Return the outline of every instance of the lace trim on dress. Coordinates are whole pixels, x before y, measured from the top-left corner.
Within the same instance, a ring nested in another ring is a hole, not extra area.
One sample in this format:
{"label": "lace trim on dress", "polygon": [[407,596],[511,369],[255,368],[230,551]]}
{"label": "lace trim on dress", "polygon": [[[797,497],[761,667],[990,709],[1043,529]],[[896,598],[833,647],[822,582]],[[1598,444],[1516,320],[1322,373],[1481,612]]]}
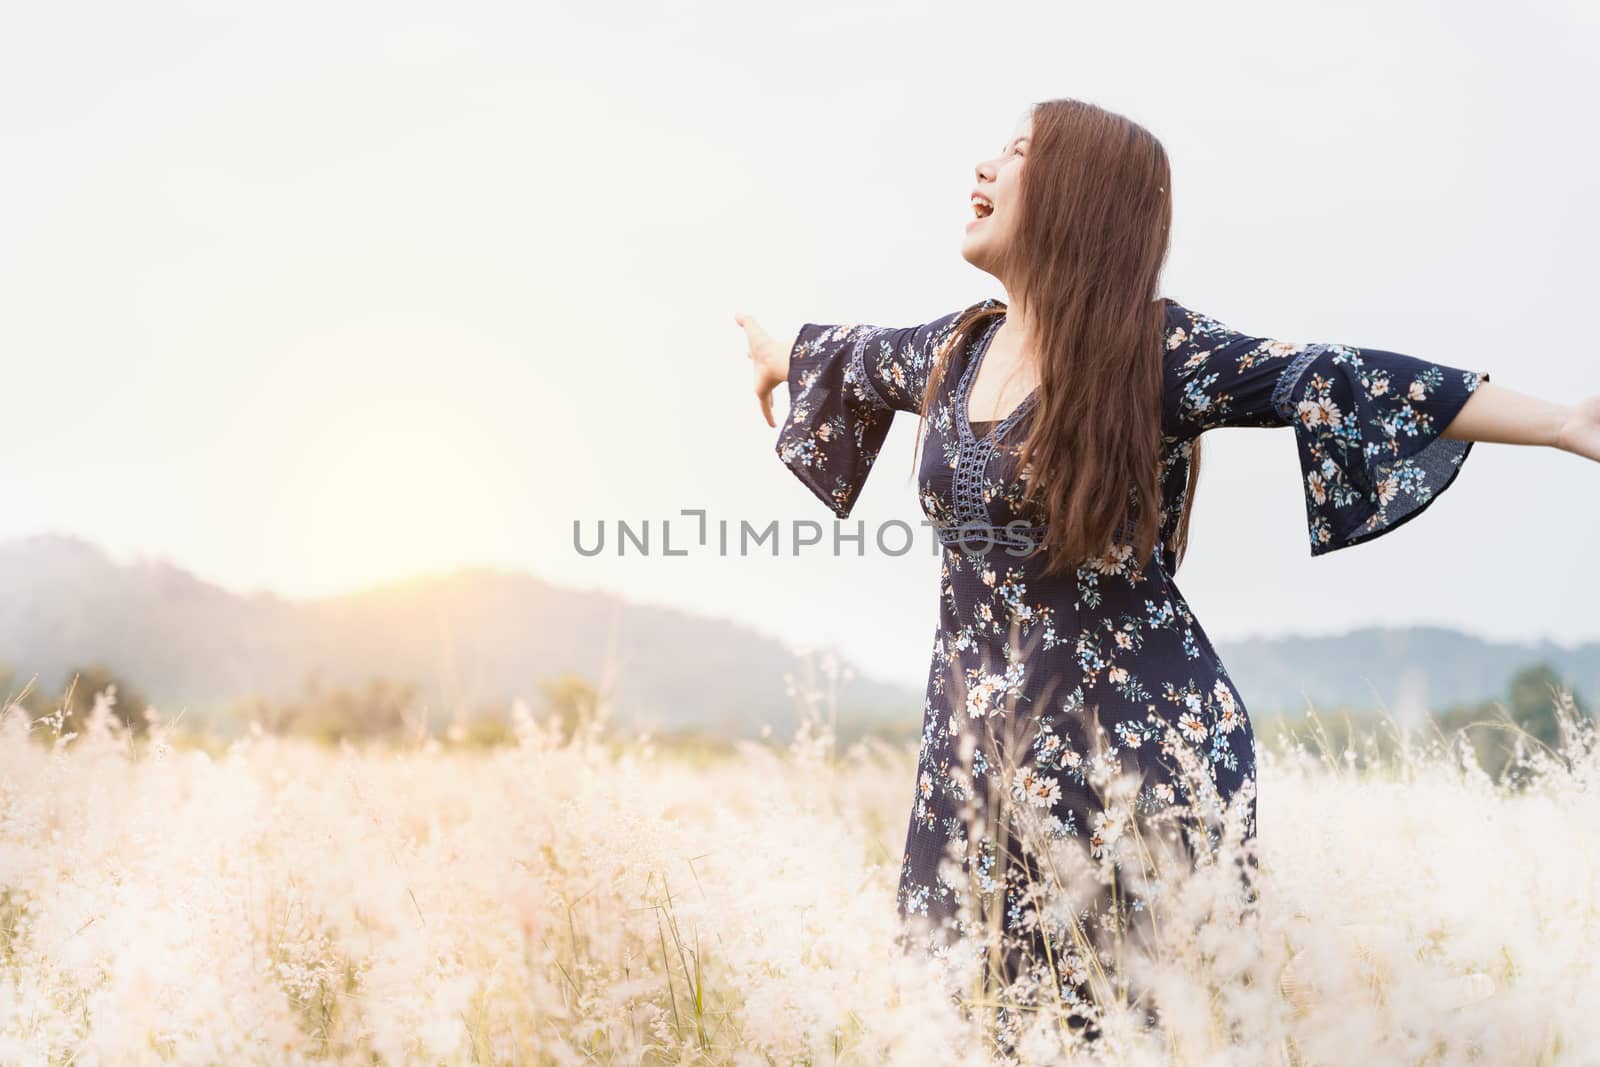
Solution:
{"label": "lace trim on dress", "polygon": [[850,377],[863,401],[880,410],[892,410],[892,405],[884,397],[873,382],[868,370],[865,358],[866,345],[874,338],[870,332],[865,332],[851,345],[850,366]]}
{"label": "lace trim on dress", "polygon": [[1030,549],[1041,545],[1046,530],[1042,527],[1017,528],[991,525],[983,493],[988,465],[998,451],[998,441],[1032,406],[1038,394],[1032,393],[982,438],[975,437],[967,416],[970,394],[982,356],[999,324],[998,317],[976,345],[955,391],[954,404],[959,444],[952,484],[956,526],[940,528],[938,536],[944,545],[970,545],[976,540],[984,544]]}
{"label": "lace trim on dress", "polygon": [[1337,347],[1329,344],[1318,343],[1308,345],[1304,351],[1297,355],[1281,373],[1272,393],[1271,402],[1274,409],[1286,423],[1292,422],[1295,410],[1290,394],[1311,363],[1320,355]]}

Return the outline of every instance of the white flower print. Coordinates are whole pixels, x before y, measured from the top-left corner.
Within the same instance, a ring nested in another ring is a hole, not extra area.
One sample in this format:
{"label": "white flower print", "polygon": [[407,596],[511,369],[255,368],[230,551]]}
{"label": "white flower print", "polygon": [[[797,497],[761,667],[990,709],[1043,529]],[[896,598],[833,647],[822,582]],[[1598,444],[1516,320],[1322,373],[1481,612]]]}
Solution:
{"label": "white flower print", "polygon": [[969,686],[967,694],[966,709],[968,715],[975,719],[981,719],[997,708],[998,699],[1005,689],[1005,679],[999,675],[986,673],[980,675],[977,682]]}
{"label": "white flower print", "polygon": [[1060,784],[1056,778],[1042,773],[1035,767],[1027,766],[1017,769],[1014,781],[1014,796],[1038,808],[1049,807],[1052,803],[1060,798]]}
{"label": "white flower print", "polygon": [[1307,476],[1307,487],[1313,500],[1318,504],[1326,503],[1327,498],[1326,483],[1320,471],[1311,471]]}
{"label": "white flower print", "polygon": [[1077,952],[1071,952],[1061,962],[1060,974],[1063,980],[1068,986],[1076,986],[1081,985],[1088,981],[1089,973],[1086,961]]}
{"label": "white flower print", "polygon": [[1186,739],[1192,743],[1197,743],[1203,740],[1207,735],[1207,727],[1198,715],[1192,712],[1185,712],[1180,716],[1179,725]]}
{"label": "white flower print", "polygon": [[1133,553],[1132,546],[1126,544],[1110,545],[1107,551],[1100,556],[1089,561],[1089,566],[1099,573],[1109,575],[1120,575],[1124,573]]}
{"label": "white flower print", "polygon": [[1327,397],[1300,401],[1296,408],[1302,421],[1307,427],[1336,426],[1341,420],[1342,414],[1336,403]]}
{"label": "white flower print", "polygon": [[1092,813],[1089,842],[1092,856],[1097,859],[1103,858],[1106,848],[1114,844],[1121,834],[1123,828],[1120,820],[1109,812],[1102,810]]}

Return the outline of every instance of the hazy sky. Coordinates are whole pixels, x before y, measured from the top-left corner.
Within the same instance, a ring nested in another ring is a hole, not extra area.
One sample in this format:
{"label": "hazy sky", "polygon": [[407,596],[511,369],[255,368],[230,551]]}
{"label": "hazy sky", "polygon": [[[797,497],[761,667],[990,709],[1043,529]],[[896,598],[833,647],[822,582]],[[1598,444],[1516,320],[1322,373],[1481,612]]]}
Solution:
{"label": "hazy sky", "polygon": [[[1600,25],[1593,3],[1083,4],[1032,4],[178,4],[7,3],[0,18],[4,215],[5,495],[0,538],[56,530],[98,541],[120,559],[164,556],[223,586],[310,596],[473,563],[530,570],[551,580],[735,618],[794,642],[836,641],[874,674],[921,683],[936,619],[936,558],[928,550],[901,557],[581,557],[572,546],[572,521],[661,519],[703,507],[711,520],[833,519],[778,461],[752,395],[737,311],[750,311],[780,337],[807,321],[914,325],[1003,290],[958,255],[976,163],[995,152],[1029,101],[1075,95],[1136,118],[1163,139],[1173,163],[1177,222],[1163,291],[1250,334],[1384,347],[1490,373],[1497,382],[1554,399],[1600,393],[1600,366],[1589,327],[1600,219],[1593,195]],[[1182,588],[1212,637],[1326,632],[1366,623],[1436,622],[1499,638],[1600,639],[1600,467],[1554,451],[1479,444],[1455,485],[1418,520],[1374,542],[1311,560],[1290,430],[1211,432]],[[914,424],[901,415],[855,517],[921,519],[908,469]]]}

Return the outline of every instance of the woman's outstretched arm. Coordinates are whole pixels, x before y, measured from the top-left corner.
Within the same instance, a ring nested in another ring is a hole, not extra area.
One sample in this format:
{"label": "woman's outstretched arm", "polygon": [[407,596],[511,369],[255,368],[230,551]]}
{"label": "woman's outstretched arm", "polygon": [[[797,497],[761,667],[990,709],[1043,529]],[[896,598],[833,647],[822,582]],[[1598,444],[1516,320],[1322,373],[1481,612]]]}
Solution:
{"label": "woman's outstretched arm", "polygon": [[1600,395],[1570,405],[1557,403],[1519,392],[1501,384],[1482,382],[1441,435],[1448,439],[1554,447],[1600,462]]}

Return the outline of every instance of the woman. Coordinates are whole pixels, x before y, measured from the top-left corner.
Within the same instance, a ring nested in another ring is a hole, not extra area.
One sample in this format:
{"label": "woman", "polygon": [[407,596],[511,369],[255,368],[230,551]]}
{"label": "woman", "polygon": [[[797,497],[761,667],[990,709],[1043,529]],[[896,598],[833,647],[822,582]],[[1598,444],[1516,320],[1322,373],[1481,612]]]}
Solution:
{"label": "woman", "polygon": [[[1365,542],[1418,516],[1455,478],[1475,441],[1551,445],[1600,462],[1600,396],[1572,406],[1545,402],[1488,382],[1488,374],[1386,351],[1338,344],[1293,344],[1245,334],[1156,293],[1172,216],[1168,162],[1160,142],[1134,122],[1083,102],[1064,98],[1032,105],[999,156],[979,164],[962,256],[1004,286],[1007,301],[986,300],[913,328],[806,324],[784,345],[743,314],[756,394],[770,426],[775,385],[787,381],[792,404],[776,444],[780,460],[840,518],[848,517],[897,410],[920,415],[919,501],[943,542],[939,622],[928,679],[916,790],[899,883],[898,908],[935,951],[977,934],[1006,981],[1027,980],[1078,1005],[1092,1023],[1107,934],[1127,933],[1126,916],[1109,913],[1141,892],[1123,873],[1127,838],[1180,838],[1189,855],[1215,843],[1230,810],[1244,840],[1254,835],[1255,746],[1245,704],[1172,577],[1183,555],[1204,430],[1223,426],[1294,427],[1313,556]],[[1112,874],[1067,922],[1039,906],[1040,861],[1051,840],[1078,842]],[[1029,825],[1043,848],[1020,848]]]}

